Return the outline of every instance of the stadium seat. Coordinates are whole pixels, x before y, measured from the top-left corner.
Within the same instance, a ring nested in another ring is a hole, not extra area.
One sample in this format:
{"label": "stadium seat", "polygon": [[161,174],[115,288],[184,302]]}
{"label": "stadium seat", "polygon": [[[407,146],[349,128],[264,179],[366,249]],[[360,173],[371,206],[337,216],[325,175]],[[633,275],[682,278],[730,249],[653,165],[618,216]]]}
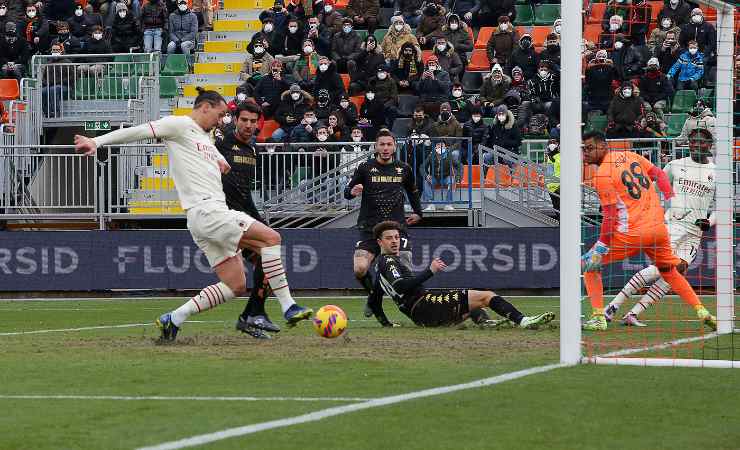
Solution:
{"label": "stadium seat", "polygon": [[130,77],[107,77],[102,79],[102,86],[100,92],[100,97],[104,99],[127,99],[136,98],[138,94],[139,84],[140,77],[134,76]]}
{"label": "stadium seat", "polygon": [[666,114],[664,118],[667,125],[667,134],[671,137],[675,137],[680,134],[687,117],[687,114],[681,113],[674,113],[672,114]]}
{"label": "stadium seat", "polygon": [[408,134],[412,119],[408,118],[397,118],[394,122],[391,129],[392,133],[396,136],[405,136]]}
{"label": "stadium seat", "polygon": [[605,115],[598,115],[592,116],[589,120],[588,127],[586,127],[592,131],[597,131],[604,132],[608,125],[608,117]]}
{"label": "stadium seat", "polygon": [[146,74],[146,66],[145,61],[149,60],[147,54],[128,54],[126,55],[117,55],[113,57],[114,66],[111,75],[123,77]]}
{"label": "stadium seat", "polygon": [[535,168],[527,166],[520,166],[522,165],[516,167],[512,176],[512,186],[531,187],[537,186],[544,187],[544,174],[538,172]]}
{"label": "stadium seat", "polygon": [[349,1],[350,0],[336,0],[336,1],[335,5],[337,9],[346,9],[348,5]]}
{"label": "stadium seat", "polygon": [[269,139],[274,131],[280,127],[280,125],[277,121],[273,120],[266,120],[263,124],[262,128],[261,128],[257,138],[258,142],[264,143],[268,139]]}
{"label": "stadium seat", "polygon": [[543,4],[535,7],[534,16],[534,25],[552,25],[556,19],[560,17],[560,5],[550,4]]}
{"label": "stadium seat", "polygon": [[714,89],[710,88],[700,88],[697,92],[697,98],[702,100],[707,103],[714,103],[714,99],[715,97],[714,93]]}
{"label": "stadium seat", "polygon": [[609,148],[613,151],[616,150],[621,150],[628,151],[632,149],[632,146],[630,141],[626,140],[609,140],[608,143]]}
{"label": "stadium seat", "polygon": [[19,98],[19,84],[18,80],[14,79],[0,79],[0,101],[5,101],[14,100]]}
{"label": "stadium seat", "polygon": [[516,14],[516,18],[514,22],[515,25],[532,25],[534,20],[534,13],[530,5],[515,5]]}
{"label": "stadium seat", "polygon": [[188,64],[185,55],[181,54],[171,54],[167,56],[164,67],[161,72],[161,75],[170,76],[180,76],[184,75],[188,73]]}
{"label": "stadium seat", "polygon": [[658,1],[650,1],[648,2],[651,7],[651,22],[656,23],[657,23],[658,16],[660,12],[664,6],[664,2],[660,0],[656,0]]}
{"label": "stadium seat", "polygon": [[390,20],[396,10],[393,8],[380,8],[378,18],[378,26],[384,28],[390,28]]}
{"label": "stadium seat", "polygon": [[350,82],[350,75],[348,74],[340,74],[345,90],[346,91],[348,91]]}
{"label": "stadium seat", "polygon": [[177,81],[176,77],[164,76],[160,76],[160,98],[173,98],[178,96],[178,90]]}
{"label": "stadium seat", "polygon": [[462,78],[461,82],[466,93],[478,93],[483,82],[483,76],[481,72],[473,72],[465,71]]}
{"label": "stadium seat", "polygon": [[290,179],[291,183],[291,188],[297,188],[302,180],[306,180],[310,178],[311,174],[311,169],[308,167],[297,167],[291,175]]}
{"label": "stadium seat", "polygon": [[734,143],[734,160],[736,161],[740,161],[740,140],[739,138],[735,138]]}
{"label": "stadium seat", "polygon": [[411,117],[414,109],[419,99],[417,96],[411,95],[398,95],[398,110],[399,116],[404,117]]}
{"label": "stadium seat", "polygon": [[373,33],[379,45],[383,40],[389,29],[385,28],[378,28]]}
{"label": "stadium seat", "polygon": [[472,165],[464,164],[463,169],[462,175],[459,183],[456,185],[461,188],[480,188],[481,165]]}
{"label": "stadium seat", "polygon": [[495,29],[494,27],[481,27],[478,34],[475,44],[474,48],[479,49],[486,49],[487,44],[489,40]]}
{"label": "stadium seat", "polygon": [[467,68],[468,71],[479,71],[488,72],[491,66],[487,55],[486,50],[482,49],[474,49],[471,56],[470,61]]}
{"label": "stadium seat", "polygon": [[543,47],[546,40],[548,34],[552,33],[552,27],[548,26],[533,26],[530,33],[532,36],[533,45],[539,49]]}
{"label": "stadium seat", "polygon": [[599,39],[602,29],[600,24],[594,24],[590,23],[585,25],[584,30],[584,38],[588,41],[595,43],[598,43]]}
{"label": "stadium seat", "polygon": [[695,104],[697,99],[696,92],[692,90],[680,90],[675,93],[672,104],[671,108],[671,112],[678,113],[685,113],[689,111],[693,108]]}
{"label": "stadium seat", "polygon": [[358,113],[365,100],[365,97],[361,95],[359,96],[354,96],[350,97],[350,101],[357,107]]}
{"label": "stadium seat", "polygon": [[428,61],[429,57],[430,57],[433,55],[433,51],[431,50],[422,50],[422,59],[425,66]]}
{"label": "stadium seat", "polygon": [[587,23],[592,24],[601,24],[607,5],[606,3],[592,3],[590,7],[590,11],[589,11]]}
{"label": "stadium seat", "polygon": [[368,30],[355,30],[358,35],[358,36],[362,39],[363,43],[368,35]]}
{"label": "stadium seat", "polygon": [[496,186],[504,188],[506,187],[510,187],[512,182],[511,176],[510,169],[507,165],[503,164],[497,164],[489,168],[490,169],[486,172],[485,181],[485,187],[494,187]]}

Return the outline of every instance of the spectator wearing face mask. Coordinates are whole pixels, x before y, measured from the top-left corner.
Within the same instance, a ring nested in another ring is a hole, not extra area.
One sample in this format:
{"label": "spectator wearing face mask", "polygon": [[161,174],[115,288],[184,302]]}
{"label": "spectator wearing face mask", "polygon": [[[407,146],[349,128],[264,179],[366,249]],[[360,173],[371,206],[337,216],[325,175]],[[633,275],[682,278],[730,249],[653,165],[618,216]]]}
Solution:
{"label": "spectator wearing face mask", "polygon": [[652,14],[652,8],[650,4],[647,0],[634,0],[630,10],[628,18],[629,34],[630,40],[636,46],[644,46],[645,44],[649,26],[651,22]]}
{"label": "spectator wearing face mask", "polygon": [[261,77],[270,73],[271,62],[276,59],[269,53],[268,53],[266,45],[262,42],[256,42],[254,48],[254,54],[245,53],[245,58],[239,76],[241,81],[253,80],[250,84],[254,87],[259,79]]}
{"label": "spectator wearing face mask", "polygon": [[313,102],[313,98],[309,93],[302,90],[298,84],[292,84],[288,90],[281,94],[281,100],[275,114],[275,118],[280,125],[280,127],[274,131],[271,137],[273,141],[278,142],[282,141],[291,134],[294,127],[298,125],[305,112],[311,108]]}
{"label": "spectator wearing face mask", "polygon": [[116,17],[113,22],[111,38],[111,46],[114,53],[128,53],[134,49],[140,50],[142,33],[139,27],[138,22],[129,12],[128,9],[124,3],[120,3],[116,6],[117,12]]}
{"label": "spectator wearing face mask", "polygon": [[322,11],[318,13],[319,24],[320,28],[323,27],[326,29],[330,36],[332,36],[342,31],[343,16],[335,8],[335,0],[323,0],[323,7]]}
{"label": "spectator wearing face mask", "polygon": [[650,55],[657,56],[666,38],[667,33],[671,32],[675,33],[675,36],[679,36],[680,32],[680,28],[675,24],[670,16],[662,18],[659,22],[659,26],[652,31],[648,40],[647,45]]}
{"label": "spectator wearing face mask", "polygon": [[101,13],[105,17],[104,22],[107,30],[110,30],[117,16],[118,11],[117,6],[120,3],[124,4],[127,8],[129,13],[138,21],[141,15],[141,6],[138,0],[111,0],[104,12],[101,6]]}
{"label": "spectator wearing face mask", "polygon": [[660,70],[659,60],[653,56],[648,62],[645,74],[641,76],[639,84],[640,88],[640,94],[645,103],[643,108],[647,111],[652,111],[662,118],[668,104],[674,93],[672,82]]}
{"label": "spectator wearing face mask", "polygon": [[436,38],[443,36],[442,28],[446,22],[445,16],[446,12],[445,8],[441,4],[436,1],[431,1],[426,3],[422,11],[423,15],[421,20],[416,30],[416,37],[422,49],[433,49]]}
{"label": "spectator wearing face mask", "polygon": [[643,137],[650,138],[664,138],[668,137],[667,132],[667,124],[654,112],[650,111],[645,113],[644,117],[640,120],[640,127],[642,131]]}
{"label": "spectator wearing face mask", "polygon": [[[452,108],[449,102],[444,102],[440,104],[438,117],[430,131],[430,136],[441,138],[448,138],[463,137],[463,131],[462,126],[452,113]],[[453,156],[456,162],[460,162],[460,142],[457,140],[452,140],[446,141],[448,145],[452,150],[454,147]]]}
{"label": "spectator wearing face mask", "polygon": [[523,126],[528,125],[531,117],[535,114],[544,114],[548,119],[550,123],[557,123],[556,119],[557,113],[554,109],[559,109],[559,104],[556,103],[560,95],[560,84],[559,75],[553,72],[548,62],[542,60],[539,65],[537,74],[532,78],[527,81],[527,100],[522,102],[518,116],[519,123]]}
{"label": "spectator wearing face mask", "polygon": [[418,26],[422,18],[422,9],[424,5],[424,0],[394,0],[394,8],[397,16],[400,11],[403,21],[408,24],[414,27],[414,28]]}
{"label": "spectator wearing face mask", "polygon": [[385,59],[375,37],[370,33],[361,46],[360,52],[354,64],[349,63],[350,79],[350,91],[354,96],[362,92],[367,88],[370,78],[375,75],[377,67],[385,63]]}
{"label": "spectator wearing face mask", "polygon": [[623,25],[623,20],[621,16],[615,15],[611,17],[610,16],[608,28],[601,33],[599,37],[598,48],[612,51],[615,47],[615,43],[618,35],[624,35]]}
{"label": "spectator wearing face mask", "polygon": [[448,73],[439,66],[437,57],[433,55],[428,58],[426,69],[422,74],[420,79],[415,86],[415,91],[419,94],[420,100],[425,106],[426,111],[430,114],[436,114],[438,110],[440,102],[446,101],[449,96],[451,85],[451,81]]}
{"label": "spectator wearing face mask", "polygon": [[289,89],[290,85],[284,80],[282,72],[283,70],[283,65],[279,60],[275,60],[271,63],[270,72],[268,75],[261,77],[254,90],[254,97],[257,103],[262,107],[263,115],[267,118],[273,117],[274,113],[279,105],[280,100],[282,93]]}
{"label": "spectator wearing face mask", "polygon": [[314,110],[309,107],[305,110],[300,122],[292,130],[289,139],[290,143],[312,142],[315,131],[314,127],[315,127],[318,120]]}
{"label": "spectator wearing face mask", "polygon": [[26,15],[25,20],[21,21],[22,27],[20,31],[24,36],[26,40],[30,45],[32,54],[44,54],[48,52],[51,41],[49,31],[49,22],[44,18],[39,15],[38,8],[33,4],[29,4],[26,8]]}
{"label": "spectator wearing face mask", "polygon": [[162,36],[168,20],[167,9],[161,0],[146,0],[142,12],[142,19],[141,21],[143,30],[144,52],[149,53],[154,51],[161,52],[162,48]]}
{"label": "spectator wearing face mask", "polygon": [[276,31],[272,17],[266,17],[262,22],[262,29],[255,34],[250,41],[247,47],[248,52],[254,55],[254,48],[255,42],[260,42],[267,45],[266,51],[273,55],[278,54],[281,50],[280,40],[281,34]]}
{"label": "spectator wearing face mask", "polygon": [[663,19],[667,17],[671,19],[673,24],[679,27],[690,21],[692,6],[684,0],[668,0],[658,15],[658,23],[661,23]]}
{"label": "spectator wearing face mask", "polygon": [[356,106],[346,94],[340,97],[339,106],[335,112],[342,115],[342,121],[345,125],[349,127],[353,127],[357,124],[358,116],[358,111]]}
{"label": "spectator wearing face mask", "polygon": [[258,19],[264,24],[267,19],[271,20],[273,24],[273,30],[277,35],[282,35],[287,31],[287,27],[290,14],[284,5],[284,0],[275,0],[273,6],[264,10],[259,14]]}
{"label": "spectator wearing face mask", "polygon": [[554,33],[550,33],[547,37],[545,43],[545,47],[539,55],[539,59],[542,61],[548,61],[555,71],[560,71],[561,53],[561,49],[559,37]]}
{"label": "spectator wearing face mask", "polygon": [[704,55],[699,50],[698,44],[694,41],[689,41],[687,50],[683,52],[668,72],[667,76],[672,79],[676,79],[676,89],[681,90],[688,89],[697,90],[700,82],[704,76]]}
{"label": "spectator wearing face mask", "polygon": [[495,64],[492,68],[490,74],[485,76],[480,90],[480,94],[479,98],[483,105],[485,115],[490,117],[494,114],[495,108],[503,103],[506,95],[509,91],[511,87],[511,78],[503,73],[503,69],[499,64]]}
{"label": "spectator wearing face mask", "polygon": [[349,19],[351,18],[355,26],[359,29],[367,29],[371,35],[377,27],[380,8],[380,4],[379,0],[349,0],[345,13]]}
{"label": "spectator wearing face mask", "polygon": [[667,69],[673,66],[678,59],[683,50],[678,43],[678,33],[671,31],[667,32],[662,45],[658,50],[657,55],[660,67]]}
{"label": "spectator wearing face mask", "polygon": [[336,105],[333,103],[333,99],[332,95],[330,91],[326,89],[319,89],[315,97],[316,101],[315,105],[315,109],[317,117],[320,121],[326,121],[331,112],[336,109]]}
{"label": "spectator wearing face mask", "polygon": [[682,128],[680,135],[676,138],[675,143],[678,145],[688,145],[689,140],[688,138],[692,133],[695,130],[699,128],[708,130],[714,137],[715,135],[716,119],[708,105],[705,104],[703,100],[698,100],[693,108],[689,111],[688,116]]}
{"label": "spectator wearing face mask", "polygon": [[286,32],[280,36],[280,40],[276,42],[276,48],[273,50],[276,52],[276,56],[280,57],[285,62],[293,62],[300,58],[303,51],[302,46],[306,38],[305,32],[301,29],[299,21],[294,18],[290,18],[288,22]]}
{"label": "spectator wearing face mask", "polygon": [[433,53],[438,59],[439,66],[449,74],[451,81],[461,81],[464,68],[461,58],[455,48],[450,45],[444,37],[437,38]]}
{"label": "spectator wearing face mask", "polygon": [[315,96],[318,96],[318,90],[325,89],[329,92],[331,105],[336,106],[338,103],[341,96],[346,94],[342,79],[337,72],[336,65],[328,57],[320,56],[319,59],[319,68],[313,81],[313,91]]}
{"label": "spectator wearing face mask", "polygon": [[391,76],[389,67],[385,66],[379,66],[375,77],[370,79],[369,84],[369,88],[374,92],[376,100],[380,101],[384,105],[385,113],[385,125],[391,126],[398,113],[397,108],[398,87],[395,79]]}
{"label": "spectator wearing face mask", "polygon": [[417,105],[414,109],[411,122],[409,126],[409,133],[420,135],[424,134],[427,135],[431,135],[434,123],[431,119],[425,112],[423,105]]}
{"label": "spectator wearing face mask", "polygon": [[527,95],[526,80],[523,72],[521,68],[516,66],[511,69],[511,83],[510,88],[506,93],[504,97],[504,104],[506,104],[508,108],[512,110],[520,105],[523,101],[527,99]]}
{"label": "spectator wearing face mask", "polygon": [[555,218],[559,220],[560,198],[560,176],[561,172],[560,153],[560,142],[556,139],[551,139],[548,143],[546,152],[547,158],[546,164],[552,168],[551,176],[548,177],[546,186],[549,192],[553,208],[556,212]]}
{"label": "spectator wearing face mask", "polygon": [[293,78],[297,80],[300,85],[305,88],[309,88],[311,82],[315,77],[318,70],[319,62],[319,55],[316,51],[313,41],[307,37],[303,43],[302,53],[299,58],[295,62],[293,66]]}
{"label": "spectator wearing face mask", "polygon": [[348,65],[350,61],[354,61],[360,54],[363,41],[359,34],[353,29],[353,21],[349,18],[343,19],[342,31],[334,36],[332,42],[332,49],[331,56],[336,64],[338,72],[343,73],[348,73]]}
{"label": "spectator wearing face mask", "polygon": [[[472,104],[470,108],[470,119],[463,124],[463,137],[470,137],[472,144],[472,157],[471,164],[479,164],[478,146],[484,141],[488,128],[482,118],[483,116],[481,109],[479,105]],[[467,158],[463,155],[462,161],[467,164]]]}
{"label": "spectator wearing face mask", "polygon": [[475,6],[469,11],[464,14],[464,19],[475,27],[494,26],[499,23],[502,16],[506,16],[512,24],[516,18],[515,0],[476,0]]}
{"label": "spectator wearing face mask", "polygon": [[68,54],[78,54],[82,53],[82,43],[79,39],[74,36],[70,35],[70,28],[67,22],[63,21],[59,21],[57,24],[57,37],[56,41],[62,43]]}
{"label": "spectator wearing face mask", "polygon": [[464,68],[468,63],[466,56],[467,52],[472,52],[474,45],[473,40],[469,32],[468,25],[456,14],[449,14],[446,20],[446,24],[442,27],[442,34],[448,43],[453,47],[460,58]]}
{"label": "spectator wearing face mask", "polygon": [[611,59],[608,58],[606,50],[599,50],[596,54],[595,58],[589,62],[585,74],[584,93],[583,97],[585,105],[584,109],[586,112],[595,111],[600,111],[604,113],[608,110],[612,98],[614,94],[612,83],[619,80],[619,76]]}
{"label": "spectator wearing face mask", "polygon": [[0,3],[0,29],[3,33],[3,37],[6,27],[6,23],[11,22],[16,23],[17,19],[11,18],[8,7],[7,0],[2,0]]}
{"label": "spectator wearing face mask", "polygon": [[52,44],[50,49],[51,53],[50,64],[43,67],[42,104],[42,110],[45,118],[56,118],[61,116],[61,103],[67,96],[70,89],[74,90],[74,72],[70,71],[65,65],[72,62],[69,58],[64,57],[64,46],[60,43],[56,42]]}
{"label": "spectator wearing face mask", "polygon": [[627,80],[641,75],[643,70],[644,64],[641,54],[624,35],[618,34],[613,49],[609,55],[612,60],[621,80]]}
{"label": "spectator wearing face mask", "polygon": [[3,34],[0,40],[0,78],[14,78],[20,81],[24,74],[25,68],[29,61],[30,57],[30,47],[26,40],[18,34],[15,22],[7,21],[2,29]]}
{"label": "spectator wearing face mask", "polygon": [[614,96],[607,112],[608,122],[608,126],[606,132],[607,137],[612,138],[634,138],[639,137],[639,121],[643,114],[643,101],[635,92],[635,87],[630,81],[624,81],[618,90],[617,95]]}
{"label": "spectator wearing face mask", "polygon": [[[630,31],[630,15],[632,7],[632,0],[609,0],[607,3],[602,20],[602,30],[605,32],[620,32],[628,35]],[[613,16],[617,16],[622,19],[619,23],[619,28],[615,29],[614,24],[612,20]]]}
{"label": "spectator wearing face mask", "polygon": [[[70,33],[81,41],[83,45],[83,49],[91,39],[92,35],[92,29],[95,25],[104,26],[103,20],[100,14],[94,13],[93,14],[91,5],[85,8],[80,4],[77,4],[72,16],[71,16],[66,20],[70,27]],[[164,19],[165,25],[167,16],[165,14]]]}
{"label": "spectator wearing face mask", "polygon": [[509,70],[515,66],[517,66],[521,68],[525,77],[530,78],[536,74],[539,58],[534,48],[531,35],[525,32],[520,39],[517,48],[514,49],[511,56]]}
{"label": "spectator wearing face mask", "polygon": [[391,18],[391,25],[381,44],[382,53],[385,59],[388,63],[394,58],[396,58],[402,45],[408,42],[420,48],[419,42],[412,32],[410,27],[405,23],[403,17],[396,15]]}
{"label": "spectator wearing face mask", "polygon": [[[431,154],[425,155],[425,159],[421,174],[424,180],[424,187],[422,193],[422,200],[429,203],[435,199],[435,188],[439,186],[441,200],[445,202],[452,202],[453,198],[453,192],[456,180],[461,176],[461,171],[458,171],[458,166],[453,159],[452,153],[444,142],[434,142],[434,150]],[[426,212],[436,211],[436,204],[430,204],[423,210]],[[454,206],[447,203],[444,207],[445,210],[454,210]]]}
{"label": "spectator wearing face mask", "polygon": [[716,64],[716,46],[717,36],[715,27],[704,20],[703,11],[698,8],[694,8],[691,12],[691,18],[690,22],[683,25],[679,36],[679,42],[682,47],[688,48],[692,41],[696,43],[700,52],[703,54],[705,64],[710,65]]}
{"label": "spectator wearing face mask", "polygon": [[459,123],[466,123],[470,118],[472,103],[464,96],[464,92],[462,84],[458,82],[455,82],[452,87],[450,96],[448,100],[450,104],[452,113]]}
{"label": "spectator wearing face mask", "polygon": [[397,80],[399,93],[404,94],[417,94],[413,87],[415,83],[419,81],[424,70],[424,64],[422,58],[422,51],[410,43],[404,43],[401,48],[397,59],[391,60],[391,72],[394,79]]}
{"label": "spectator wearing face mask", "polygon": [[509,63],[510,57],[514,49],[518,43],[518,38],[514,29],[507,16],[501,16],[499,19],[499,25],[492,34],[487,44],[486,49],[488,58],[492,65],[498,64],[505,68]]}
{"label": "spectator wearing face mask", "polygon": [[358,124],[363,130],[363,133],[369,141],[374,140],[380,128],[387,126],[385,111],[386,109],[384,103],[378,99],[371,87],[365,93],[365,99],[360,109]]}
{"label": "spectator wearing face mask", "polygon": [[196,45],[196,38],[198,31],[198,24],[197,17],[188,8],[186,0],[178,0],[178,10],[169,15],[169,27],[170,41],[167,47],[168,54],[176,53],[179,49],[184,55],[190,55]]}
{"label": "spectator wearing face mask", "polygon": [[[521,134],[519,129],[516,125],[514,116],[505,105],[499,105],[495,111],[494,120],[488,128],[484,141],[484,145],[490,148],[497,146],[501,147],[515,154],[519,154],[521,142]],[[483,163],[486,166],[491,166],[495,164],[493,153],[485,153]],[[503,161],[504,163],[514,165],[509,159]]]}
{"label": "spectator wearing face mask", "polygon": [[[84,49],[86,54],[95,55],[106,55],[112,53],[110,43],[104,38],[104,28],[100,25],[93,25],[91,32],[91,37]],[[85,59],[86,64],[80,64],[78,67],[78,73],[80,77],[91,77],[98,78],[102,76],[106,66],[100,63],[109,59],[105,57],[90,57]]]}

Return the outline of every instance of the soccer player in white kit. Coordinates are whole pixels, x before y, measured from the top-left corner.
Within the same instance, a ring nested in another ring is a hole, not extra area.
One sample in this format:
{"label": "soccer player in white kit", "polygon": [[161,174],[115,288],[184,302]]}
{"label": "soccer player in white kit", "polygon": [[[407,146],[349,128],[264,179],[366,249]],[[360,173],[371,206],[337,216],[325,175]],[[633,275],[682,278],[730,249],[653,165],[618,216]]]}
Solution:
{"label": "soccer player in white kit", "polygon": [[[177,309],[162,315],[156,321],[163,341],[174,341],[181,326],[190,315],[208,310],[246,292],[246,278],[240,249],[248,248],[261,254],[263,268],[270,286],[280,303],[285,318],[289,325],[309,318],[313,311],[295,303],[290,292],[281,257],[281,238],[279,233],[242,212],[228,209],[220,175],[229,171],[230,166],[214,145],[210,133],[228,111],[226,102],[218,92],[199,89],[192,113],[187,116],[171,116],[134,127],[117,130],[92,139],[77,134],[74,139],[76,150],[92,156],[100,146],[121,144],[153,138],[163,140],[168,150],[171,173],[183,208],[187,214],[187,225],[195,242],[206,256],[220,282],[205,288]],[[256,125],[260,113],[255,113],[251,118]]]}
{"label": "soccer player in white kit", "polygon": [[[715,196],[715,164],[709,160],[713,143],[712,134],[707,129],[699,128],[692,131],[689,137],[690,157],[670,161],[663,169],[671,181],[673,190],[676,195],[670,201],[670,206],[665,212],[673,253],[682,260],[676,270],[684,274],[697,255],[703,231],[707,231],[715,222],[714,212],[708,218],[708,213]],[[651,286],[642,297],[622,319],[624,325],[642,327],[647,326],[638,319],[638,315],[670,292],[669,284],[661,278],[658,269],[651,264],[634,275],[605,309],[605,317],[610,321],[624,301],[646,286]]]}

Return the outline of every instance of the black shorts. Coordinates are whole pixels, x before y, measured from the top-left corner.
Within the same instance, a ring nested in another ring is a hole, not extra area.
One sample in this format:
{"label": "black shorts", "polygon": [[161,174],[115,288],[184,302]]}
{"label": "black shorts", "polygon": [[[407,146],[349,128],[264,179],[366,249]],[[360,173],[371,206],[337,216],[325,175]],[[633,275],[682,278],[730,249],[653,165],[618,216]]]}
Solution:
{"label": "black shorts", "polygon": [[449,326],[462,322],[469,311],[468,298],[468,289],[428,289],[411,308],[410,317],[417,326],[429,327]]}
{"label": "black shorts", "polygon": [[[376,256],[381,254],[379,246],[371,231],[360,231],[360,240],[356,241],[355,248],[357,250],[364,250],[369,252]],[[400,251],[410,251],[411,247],[408,236],[408,233],[404,230],[400,230]]]}

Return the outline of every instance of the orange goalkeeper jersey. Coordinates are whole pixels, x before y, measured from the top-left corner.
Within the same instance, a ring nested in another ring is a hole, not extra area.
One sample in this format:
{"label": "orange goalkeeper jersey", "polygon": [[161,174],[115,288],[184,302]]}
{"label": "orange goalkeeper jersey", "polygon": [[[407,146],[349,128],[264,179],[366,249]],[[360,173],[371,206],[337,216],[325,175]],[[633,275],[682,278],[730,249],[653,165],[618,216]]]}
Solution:
{"label": "orange goalkeeper jersey", "polygon": [[616,205],[617,211],[617,222],[616,231],[627,235],[639,235],[641,230],[645,230],[663,224],[664,212],[656,189],[648,174],[654,166],[650,161],[635,153],[628,151],[610,151],[600,165],[594,179],[594,184],[599,196],[602,207],[609,205]]}

